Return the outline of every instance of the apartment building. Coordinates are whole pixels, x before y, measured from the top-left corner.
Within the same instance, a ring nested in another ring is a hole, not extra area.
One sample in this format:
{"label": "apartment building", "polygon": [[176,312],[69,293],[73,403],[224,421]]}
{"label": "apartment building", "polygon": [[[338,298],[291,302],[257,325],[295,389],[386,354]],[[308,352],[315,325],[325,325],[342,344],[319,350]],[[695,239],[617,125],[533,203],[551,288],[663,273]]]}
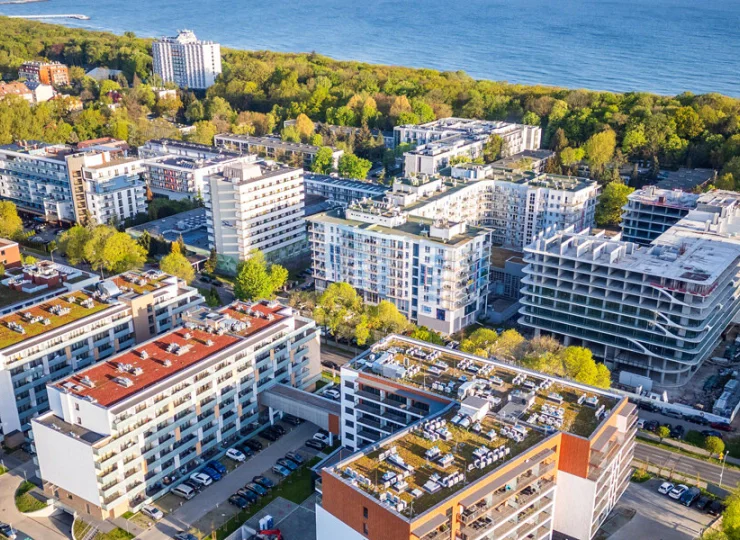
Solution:
{"label": "apartment building", "polygon": [[397,126],[394,129],[396,144],[412,144],[416,147],[405,154],[405,175],[425,174],[431,175],[448,166],[453,158],[464,156],[474,159],[482,155],[484,146],[491,136],[497,135],[503,139],[503,157],[531,150],[539,150],[541,138],[541,127],[502,122],[459,118],[444,118],[426,124]]}
{"label": "apartment building", "polygon": [[718,344],[722,333],[740,309],[738,271],[740,263],[740,243],[737,238],[740,195],[734,192],[713,191],[700,196],[697,207],[648,245],[641,245],[599,232],[570,230],[540,235],[525,251],[526,263],[520,322],[538,333],[553,334],[562,338],[565,344],[584,344],[614,369],[651,377],[660,387],[673,387],[685,384]]}
{"label": "apartment building", "polygon": [[225,157],[238,157],[239,153],[233,152],[229,152],[223,149],[208,145],[166,138],[164,139],[151,139],[138,148],[138,155],[142,158],[153,158],[171,156],[184,157],[199,161],[205,161]]}
{"label": "apartment building", "polygon": [[30,61],[22,64],[18,70],[18,77],[29,81],[43,83],[41,84],[56,86],[65,86],[70,84],[69,73],[67,66],[58,62],[48,62]]}
{"label": "apartment building", "polygon": [[623,207],[623,211],[621,224],[623,240],[648,245],[689,213],[692,209],[696,208],[700,195],[676,190],[659,189],[655,186],[646,186],[645,188],[635,191],[628,196],[627,204]]}
{"label": "apartment building", "polygon": [[129,273],[92,284],[87,288],[65,292],[17,312],[0,317],[0,437],[21,438],[30,429],[30,420],[50,407],[45,386],[134,345],[138,337],[144,339],[168,330],[181,323],[183,311],[204,302],[196,289],[158,271],[151,271],[143,274]]}
{"label": "apartment building", "polygon": [[0,82],[0,100],[2,100],[8,96],[18,96],[32,104],[34,103],[34,94],[23,82],[17,81],[13,81],[11,82]]}
{"label": "apartment building", "polygon": [[155,74],[159,75],[164,83],[173,82],[182,88],[205,90],[214,84],[217,77],[222,71],[220,45],[212,41],[199,41],[191,30],[181,30],[176,37],[164,37],[154,41],[152,45],[153,70]]}
{"label": "apartment building", "polygon": [[[262,157],[309,169],[321,147],[303,143],[284,141],[278,137],[270,136],[255,136],[224,133],[215,136],[214,143],[216,147],[245,154],[257,154]],[[337,169],[339,158],[343,155],[343,151],[332,147],[333,157],[333,167]]]}
{"label": "apartment building", "polygon": [[[144,504],[163,495],[186,478],[188,472],[208,458],[220,456],[228,445],[255,432],[254,422],[261,417],[257,397],[280,382],[303,390],[320,374],[319,339],[314,322],[277,303],[246,304],[239,302],[217,312],[202,308],[186,314],[184,326],[48,386],[51,411],[33,421],[33,438],[37,454],[36,459],[46,492],[81,513],[105,519],[140,510]],[[164,477],[177,479],[166,486]],[[71,463],[67,456],[77,456]]]}
{"label": "apartment building", "polygon": [[222,256],[238,261],[246,259],[251,251],[260,249],[269,259],[282,260],[306,249],[306,234],[303,216],[304,208],[303,169],[290,167],[270,161],[235,162],[225,166],[222,172],[208,177],[204,194],[210,246]]}
{"label": "apartment building", "polygon": [[588,540],[594,536],[629,484],[637,423],[636,407],[617,394],[564,380],[400,336],[389,336],[342,368],[343,443],[357,449],[354,454],[321,471],[320,500],[316,506],[317,540],[378,538],[411,540],[550,539],[555,531],[568,538]]}
{"label": "apartment building", "polygon": [[174,155],[148,159],[144,163],[147,184],[154,193],[173,199],[193,198],[202,197],[207,177],[221,172],[229,165],[256,159],[256,156],[235,156],[229,154],[203,159],[197,159]]}
{"label": "apartment building", "polygon": [[375,304],[382,300],[392,301],[405,316],[419,324],[447,334],[455,332],[474,322],[486,310],[490,245],[490,231],[469,226],[464,222],[452,222],[441,219],[434,220],[409,216],[399,208],[386,202],[370,200],[353,203],[346,210],[339,209],[309,217],[309,236],[316,287],[319,292],[332,282],[348,282],[368,301]]}
{"label": "apartment building", "polygon": [[345,205],[358,200],[381,197],[389,190],[388,186],[370,182],[337,177],[313,173],[304,172],[304,182],[306,195],[313,195],[322,197],[332,202]]}
{"label": "apartment building", "polygon": [[509,155],[490,164],[493,168],[514,171],[531,171],[535,173],[544,173],[548,162],[556,156],[556,153],[547,149],[529,149],[521,152]]}

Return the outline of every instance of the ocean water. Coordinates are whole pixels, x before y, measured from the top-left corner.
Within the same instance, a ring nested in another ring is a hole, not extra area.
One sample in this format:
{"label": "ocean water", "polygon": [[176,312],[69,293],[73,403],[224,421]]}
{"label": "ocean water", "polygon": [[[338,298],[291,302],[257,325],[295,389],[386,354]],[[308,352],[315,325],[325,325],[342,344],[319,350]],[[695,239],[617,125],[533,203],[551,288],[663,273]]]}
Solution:
{"label": "ocean water", "polygon": [[90,21],[58,20],[61,24],[117,32],[132,31],[141,36],[174,35],[179,28],[191,28],[201,39],[210,39],[232,48],[303,52],[315,51],[333,58],[448,70],[464,70],[473,77],[529,84],[541,84],[615,91],[647,91],[670,95],[688,91],[696,93],[717,92],[740,97],[740,0],[469,0],[465,2],[445,0],[68,0],[51,0],[39,3],[0,6],[0,13],[8,15],[80,13],[91,17]]}

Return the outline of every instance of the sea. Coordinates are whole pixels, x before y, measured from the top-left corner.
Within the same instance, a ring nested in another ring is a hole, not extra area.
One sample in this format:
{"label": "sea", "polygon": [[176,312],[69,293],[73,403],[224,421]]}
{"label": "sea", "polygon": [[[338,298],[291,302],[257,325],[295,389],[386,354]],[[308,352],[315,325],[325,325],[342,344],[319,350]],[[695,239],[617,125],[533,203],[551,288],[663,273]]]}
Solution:
{"label": "sea", "polygon": [[463,70],[474,78],[612,91],[644,91],[667,95],[716,92],[740,98],[740,0],[246,0],[51,0],[36,3],[0,5],[0,13],[7,15],[42,14],[84,14],[89,20],[58,19],[53,22],[73,26],[153,37],[176,34],[178,29],[193,29],[199,38],[213,40],[231,48],[293,52],[316,52],[337,59],[454,71]]}

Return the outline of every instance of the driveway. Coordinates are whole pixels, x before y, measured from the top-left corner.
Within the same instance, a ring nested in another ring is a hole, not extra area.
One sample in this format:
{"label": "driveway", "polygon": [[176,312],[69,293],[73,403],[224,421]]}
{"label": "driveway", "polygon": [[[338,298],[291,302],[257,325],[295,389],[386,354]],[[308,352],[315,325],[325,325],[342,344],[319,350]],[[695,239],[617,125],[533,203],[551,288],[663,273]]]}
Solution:
{"label": "driveway", "polygon": [[249,482],[254,476],[262,474],[273,466],[276,460],[282,457],[288,452],[302,447],[305,441],[313,435],[319,429],[314,425],[306,422],[297,427],[267,447],[219,481],[214,483],[189,501],[183,501],[181,506],[169,514],[153,528],[144,532],[137,537],[142,540],[166,540],[179,530],[187,530],[196,522],[209,512],[220,505],[227,504],[228,497]]}
{"label": "driveway", "polygon": [[645,483],[639,484],[631,482],[617,506],[595,537],[598,540],[606,539],[613,540],[633,540],[639,538],[658,540],[692,540],[700,536],[702,532],[714,518],[708,514],[697,510],[692,507],[688,508],[667,496],[657,493],[657,488],[663,480],[653,479]]}
{"label": "driveway", "polygon": [[34,462],[28,462],[0,476],[0,521],[11,524],[13,528],[24,534],[18,537],[26,536],[36,540],[59,540],[71,538],[71,522],[65,519],[45,518],[31,518],[19,512],[15,505],[15,491],[23,481],[25,477],[30,478],[35,475]]}

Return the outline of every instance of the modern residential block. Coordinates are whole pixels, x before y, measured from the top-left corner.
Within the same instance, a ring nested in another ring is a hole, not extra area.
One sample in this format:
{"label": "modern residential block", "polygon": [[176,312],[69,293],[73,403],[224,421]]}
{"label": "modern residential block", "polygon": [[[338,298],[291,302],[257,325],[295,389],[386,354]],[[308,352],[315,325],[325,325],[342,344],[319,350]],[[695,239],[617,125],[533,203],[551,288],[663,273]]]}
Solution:
{"label": "modern residential block", "polygon": [[144,162],[147,184],[154,193],[173,199],[192,198],[201,197],[205,189],[206,177],[222,172],[226,166],[255,159],[257,156],[234,156],[226,154],[204,159],[196,159],[174,155],[149,159]]}
{"label": "modern residential block", "polygon": [[443,540],[552,538],[554,530],[570,539],[591,540],[629,484],[637,423],[636,407],[620,395],[400,336],[389,336],[342,368],[343,443],[358,451],[321,471],[320,500],[315,508],[318,540],[377,538]]}
{"label": "modern residential block", "polygon": [[222,71],[220,45],[211,41],[199,41],[191,30],[181,30],[176,37],[164,37],[154,41],[152,45],[153,70],[155,74],[159,75],[165,83],[173,82],[182,88],[201,89],[206,89],[213,85],[217,77]]}
{"label": "modern residential block", "polygon": [[[319,340],[314,322],[294,314],[290,308],[274,303],[234,304],[217,312],[202,308],[186,314],[184,326],[49,386],[50,411],[33,421],[33,437],[39,470],[45,491],[81,513],[105,519],[137,511],[146,503],[162,495],[186,479],[188,472],[202,464],[202,460],[221,455],[229,444],[255,432],[254,424],[261,416],[257,397],[280,383],[301,389],[311,384],[320,373]],[[165,485],[164,478],[176,478]],[[75,455],[73,463],[66,458]]]}
{"label": "modern residential block", "polygon": [[660,189],[654,186],[648,186],[629,195],[627,204],[623,207],[623,211],[621,224],[623,240],[643,244],[650,243],[688,214],[692,209],[696,208],[699,195],[678,190],[670,190]]}
{"label": "modern residential block", "polygon": [[345,205],[363,199],[381,197],[389,190],[388,186],[375,183],[306,172],[305,171],[304,176],[305,189],[306,195],[313,195],[322,197],[332,202]]}
{"label": "modern residential block", "polygon": [[183,310],[195,307],[204,301],[196,289],[158,271],[143,274],[130,273],[92,284],[87,288],[61,294],[14,313],[0,317],[0,421],[2,429],[0,436],[22,437],[30,428],[31,419],[49,408],[45,386],[134,345],[137,338],[145,339],[181,324]]}
{"label": "modern residential block", "polygon": [[70,85],[69,72],[67,66],[58,62],[48,62],[30,61],[22,64],[18,70],[18,76],[29,81],[38,82],[46,85],[59,86]]}
{"label": "modern residential block", "polygon": [[474,159],[482,155],[484,146],[492,135],[499,135],[503,140],[502,152],[504,157],[528,150],[536,150],[540,148],[541,127],[493,121],[457,118],[443,118],[426,124],[395,126],[394,131],[396,144],[412,144],[416,147],[405,154],[405,175],[423,174],[432,175],[450,165],[450,160],[460,156],[464,156]]}
{"label": "modern residential block", "polygon": [[[263,137],[225,133],[214,136],[214,143],[217,147],[246,154],[256,154],[262,157],[275,160],[299,167],[309,169],[321,147],[307,144],[284,141],[278,137],[268,136]],[[339,158],[344,154],[343,150],[332,148],[334,169],[338,166]]]}
{"label": "modern residential block", "polygon": [[208,145],[172,139],[151,139],[137,149],[140,158],[153,158],[169,156],[185,157],[198,161],[204,161],[221,158],[225,156],[230,157],[238,157],[240,154],[236,152],[230,152],[223,149]]}
{"label": "modern residential block", "polygon": [[610,236],[585,230],[542,234],[525,249],[525,273],[520,322],[540,333],[553,334],[562,338],[565,344],[584,344],[612,368],[651,377],[659,386],[671,387],[685,384],[715,348],[723,331],[740,309],[738,270],[740,263],[740,243],[737,237],[740,196],[736,192],[713,191],[699,197],[696,208],[646,246],[623,240],[620,235]]}
{"label": "modern residential block", "polygon": [[303,169],[290,167],[270,161],[236,162],[225,166],[222,173],[208,176],[204,193],[210,245],[223,257],[229,257],[236,262],[246,259],[252,250],[260,250],[269,258],[279,260],[296,254],[306,249],[306,234],[303,216],[304,198]]}

